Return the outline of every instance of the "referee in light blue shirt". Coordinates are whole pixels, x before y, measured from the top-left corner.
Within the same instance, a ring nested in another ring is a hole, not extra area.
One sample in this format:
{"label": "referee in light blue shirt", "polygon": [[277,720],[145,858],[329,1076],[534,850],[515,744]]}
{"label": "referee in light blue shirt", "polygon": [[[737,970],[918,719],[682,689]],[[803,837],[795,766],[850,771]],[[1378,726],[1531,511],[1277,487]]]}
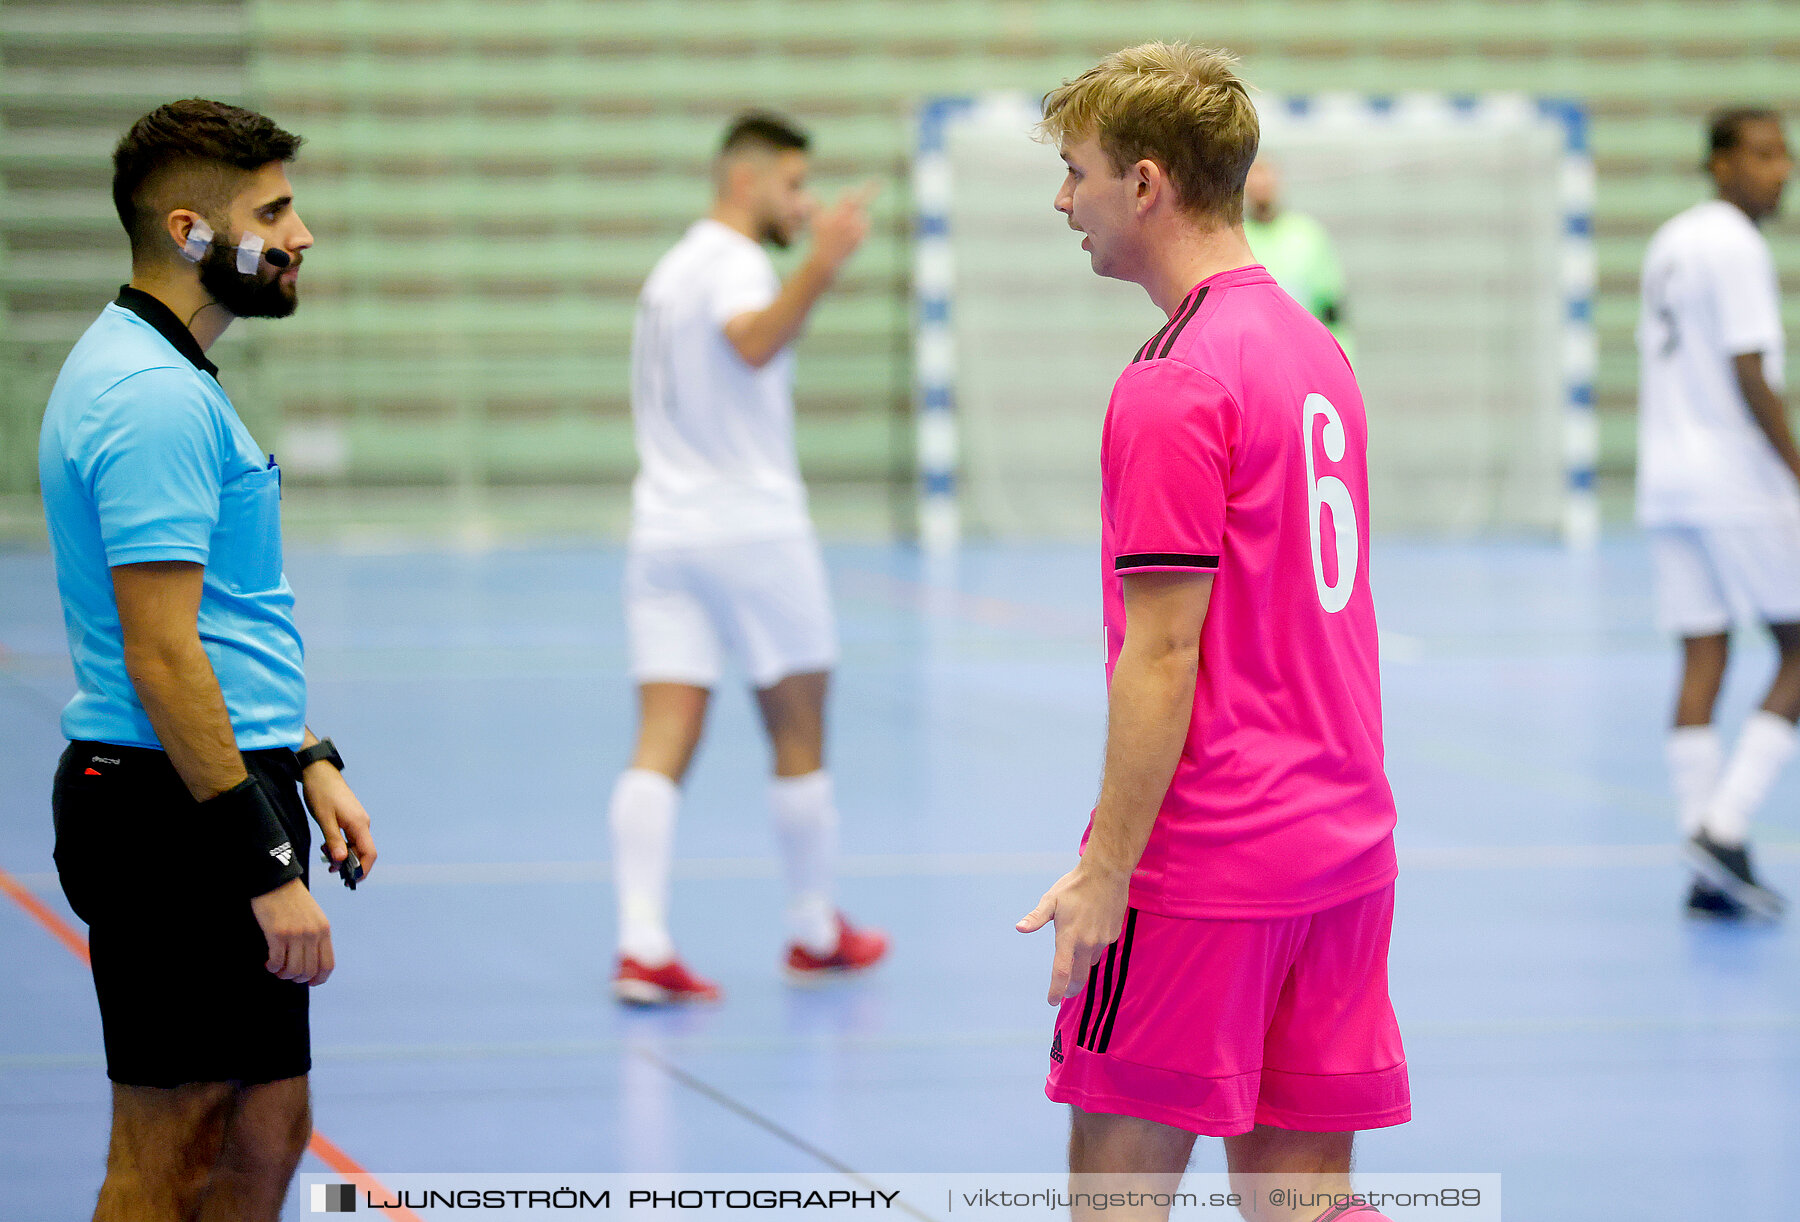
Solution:
{"label": "referee in light blue shirt", "polygon": [[69,744],[53,784],[57,871],[71,906],[87,924],[113,1094],[111,1146],[96,1219],[275,1218],[310,1132],[308,986],[324,983],[335,965],[327,919],[307,889],[310,808],[334,871],[352,883],[375,859],[367,815],[342,778],[342,757],[306,729],[302,644],[292,619],[293,595],[282,573],[279,469],[240,421],[205,352],[236,317],[285,317],[296,309],[298,272],[311,237],[295,211],[286,169],[301,141],[258,113],[198,98],[162,106],[136,122],[115,150],[114,201],[132,244],[132,278],[71,351],[50,396],[40,439],[40,480],[78,690],[62,716]]}

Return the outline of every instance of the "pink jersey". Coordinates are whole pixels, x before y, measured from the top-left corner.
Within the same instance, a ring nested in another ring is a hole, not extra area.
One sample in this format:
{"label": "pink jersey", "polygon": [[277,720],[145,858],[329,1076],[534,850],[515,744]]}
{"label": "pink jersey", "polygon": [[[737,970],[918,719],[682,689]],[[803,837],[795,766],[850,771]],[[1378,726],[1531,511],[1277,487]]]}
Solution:
{"label": "pink jersey", "polygon": [[1224,271],[1199,284],[1115,382],[1103,432],[1103,575],[1109,683],[1126,633],[1122,575],[1157,570],[1216,573],[1201,640],[1194,708],[1183,753],[1131,885],[1132,905],[1171,916],[1222,918],[1280,917],[1324,910],[1382,887],[1395,877],[1395,805],[1384,771],[1376,622],[1368,575],[1367,427],[1362,397],[1348,362],[1327,330],[1283,291],[1261,266]]}

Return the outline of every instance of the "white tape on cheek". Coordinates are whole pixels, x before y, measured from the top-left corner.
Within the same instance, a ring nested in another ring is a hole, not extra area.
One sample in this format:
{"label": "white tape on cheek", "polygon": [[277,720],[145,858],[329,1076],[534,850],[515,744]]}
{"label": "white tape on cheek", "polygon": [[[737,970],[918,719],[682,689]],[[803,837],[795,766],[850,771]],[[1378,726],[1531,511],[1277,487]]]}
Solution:
{"label": "white tape on cheek", "polygon": [[197,263],[203,258],[214,237],[213,231],[204,219],[196,218],[189,231],[186,241],[181,249],[182,256],[190,262]]}
{"label": "white tape on cheek", "polygon": [[237,247],[236,268],[239,273],[248,275],[258,272],[265,241],[258,235],[252,234],[245,236]]}

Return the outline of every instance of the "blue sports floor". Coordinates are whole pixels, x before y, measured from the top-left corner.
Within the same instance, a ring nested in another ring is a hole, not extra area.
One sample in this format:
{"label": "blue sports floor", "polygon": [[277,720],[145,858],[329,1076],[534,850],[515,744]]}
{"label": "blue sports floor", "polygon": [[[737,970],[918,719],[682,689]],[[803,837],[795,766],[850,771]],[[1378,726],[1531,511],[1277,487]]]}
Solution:
{"label": "blue sports floor", "polygon": [[[728,989],[726,1004],[707,1012],[627,1014],[607,999],[612,928],[603,806],[632,729],[618,597],[622,555],[602,548],[396,555],[299,551],[288,562],[310,648],[311,724],[336,738],[374,820],[382,861],[364,890],[322,885],[341,967],[315,998],[317,1127],[368,1169],[378,1172],[698,1170],[1022,1171],[1059,1168],[1066,1118],[1040,1094],[1052,1014],[1044,1002],[1051,943],[1010,929],[1069,861],[1096,785],[1104,718],[1096,558],[1091,548],[971,549],[947,586],[933,586],[912,552],[877,547],[830,550],[846,652],[833,702],[832,757],[845,822],[844,907],[895,934],[893,962],[861,985],[802,995],[779,983],[779,902],[755,721],[740,690],[722,694],[677,835],[676,938],[692,963]],[[1373,578],[1385,636],[1388,761],[1401,807],[1402,868],[1391,972],[1411,1065],[1416,1119],[1362,1140],[1359,1164],[1370,1171],[1501,1172],[1510,1219],[1792,1219],[1800,1196],[1800,936],[1795,927],[1731,928],[1687,923],[1660,750],[1675,654],[1651,629],[1645,549],[1628,537],[1576,558],[1548,545],[1376,543]],[[0,1216],[34,1221],[86,1217],[100,1174],[108,1108],[95,1004],[82,965],[11,902],[0,905]],[[47,797],[69,672],[48,559],[19,551],[0,558],[0,864],[58,911]],[[1800,894],[1800,768],[1783,780],[1757,833],[1763,862],[1777,885]],[[1766,644],[1742,642],[1722,714],[1733,730],[1773,665]],[[1195,1168],[1221,1168],[1220,1142],[1202,1141]]]}

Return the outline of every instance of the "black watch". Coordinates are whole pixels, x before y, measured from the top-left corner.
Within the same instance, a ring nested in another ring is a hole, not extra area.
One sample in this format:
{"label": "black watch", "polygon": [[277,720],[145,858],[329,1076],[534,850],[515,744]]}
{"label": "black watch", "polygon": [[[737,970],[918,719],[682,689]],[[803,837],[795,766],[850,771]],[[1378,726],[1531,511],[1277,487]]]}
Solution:
{"label": "black watch", "polygon": [[295,757],[302,772],[312,764],[323,761],[329,763],[341,773],[344,769],[344,761],[330,738],[323,738],[311,746],[295,751]]}

